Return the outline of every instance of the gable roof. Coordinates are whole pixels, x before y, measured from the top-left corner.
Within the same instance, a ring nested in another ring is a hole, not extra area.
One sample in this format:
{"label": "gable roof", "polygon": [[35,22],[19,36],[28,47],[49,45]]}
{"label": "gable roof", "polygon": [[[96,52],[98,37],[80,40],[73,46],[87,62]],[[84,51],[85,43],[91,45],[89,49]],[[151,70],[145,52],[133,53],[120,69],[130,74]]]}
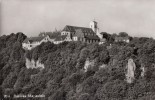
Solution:
{"label": "gable roof", "polygon": [[38,42],[45,38],[47,36],[41,36],[37,37],[33,37],[27,38],[22,42],[24,43],[28,43],[29,40],[30,43],[37,42]]}
{"label": "gable roof", "polygon": [[[72,26],[66,25],[64,29],[62,30],[65,31],[75,32],[75,34],[73,34],[73,38],[75,36],[79,37],[82,37],[87,39],[91,39],[100,40],[100,39],[94,32],[91,28],[82,27]],[[85,33],[86,33],[86,34],[85,35]],[[88,34],[89,34],[89,35],[88,36]]]}
{"label": "gable roof", "polygon": [[77,29],[74,35],[72,36],[83,37],[84,37],[85,34],[83,33],[82,29]]}
{"label": "gable roof", "polygon": [[94,33],[92,29],[90,28],[84,27],[80,27],[74,26],[66,25],[62,31],[76,32],[76,31],[80,29],[83,33]]}
{"label": "gable roof", "polygon": [[55,41],[61,41],[66,40],[64,39],[68,36],[66,35],[63,35],[56,37]]}
{"label": "gable roof", "polygon": [[[74,38],[74,36],[81,37],[89,39],[94,39],[99,40],[100,39],[94,32],[91,28],[80,27],[72,26],[67,26],[63,29],[65,29],[65,31],[71,31],[69,30],[70,28],[72,33],[74,29],[75,33],[73,36]],[[86,34],[85,35],[85,33],[86,33]],[[89,34],[89,35],[88,36],[88,34]]]}
{"label": "gable roof", "polygon": [[50,37],[50,39],[54,39],[61,35],[61,33],[45,33],[47,34],[45,35]]}

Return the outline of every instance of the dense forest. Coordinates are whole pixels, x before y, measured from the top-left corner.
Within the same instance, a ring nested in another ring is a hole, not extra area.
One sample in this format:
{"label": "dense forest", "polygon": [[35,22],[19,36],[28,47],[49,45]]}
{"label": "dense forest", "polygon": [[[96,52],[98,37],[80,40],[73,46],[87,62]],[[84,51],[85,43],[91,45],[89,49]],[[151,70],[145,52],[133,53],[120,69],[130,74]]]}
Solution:
{"label": "dense forest", "polygon": [[[0,37],[0,98],[13,98],[16,100],[154,100],[155,98],[155,40],[151,38],[141,37],[131,37],[131,41],[129,43],[121,42],[117,42],[117,43],[113,41],[116,34],[111,35],[111,34],[104,33],[104,36],[107,40],[107,42],[101,45],[97,44],[88,44],[80,42],[64,42],[60,44],[56,45],[50,42],[43,43],[30,51],[27,51],[22,48],[22,42],[28,37],[20,32],[15,34],[13,33],[9,35],[4,35]],[[131,84],[126,81],[126,67],[129,59],[132,59],[136,66],[135,73],[135,79]],[[42,69],[38,68],[27,68],[26,63],[26,59],[37,61],[39,60],[45,66]],[[15,98],[14,95],[45,95],[42,97],[23,97]],[[87,60],[94,62],[91,66],[86,69],[84,68]],[[144,67],[145,71],[144,75],[141,75],[142,69],[141,70],[142,65]]]}

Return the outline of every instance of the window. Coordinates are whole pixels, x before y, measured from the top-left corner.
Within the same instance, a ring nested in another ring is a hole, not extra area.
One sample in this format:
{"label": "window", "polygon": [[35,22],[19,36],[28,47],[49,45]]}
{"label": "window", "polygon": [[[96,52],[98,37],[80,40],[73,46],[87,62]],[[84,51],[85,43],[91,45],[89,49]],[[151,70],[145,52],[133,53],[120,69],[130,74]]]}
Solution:
{"label": "window", "polygon": [[77,41],[77,37],[73,37],[74,41]]}

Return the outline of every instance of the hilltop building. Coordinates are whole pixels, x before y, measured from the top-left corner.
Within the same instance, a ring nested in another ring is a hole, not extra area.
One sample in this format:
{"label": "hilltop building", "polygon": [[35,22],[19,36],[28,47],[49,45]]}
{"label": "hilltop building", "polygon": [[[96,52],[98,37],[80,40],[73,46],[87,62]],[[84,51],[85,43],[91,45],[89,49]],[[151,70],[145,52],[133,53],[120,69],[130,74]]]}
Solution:
{"label": "hilltop building", "polygon": [[97,24],[97,22],[95,21],[91,21],[90,24],[90,28],[85,27],[81,27],[66,25],[63,30],[62,29],[61,35],[67,35],[66,40],[67,41],[80,41],[84,42],[91,43],[99,42],[100,40],[101,35],[99,35],[99,30]]}
{"label": "hilltop building", "polygon": [[129,36],[124,37],[118,36],[115,37],[115,42],[124,42],[129,43],[130,41]]}
{"label": "hilltop building", "polygon": [[23,41],[22,46],[24,49],[31,50],[33,48],[34,48],[44,42],[49,42],[47,41],[53,42],[53,41],[52,37],[51,39],[48,35],[46,36],[32,37],[28,38]]}
{"label": "hilltop building", "polygon": [[63,42],[66,41],[80,41],[88,43],[97,43],[101,44],[105,42],[101,41],[102,40],[102,36],[99,32],[99,27],[98,29],[97,22],[95,21],[91,21],[90,24],[90,28],[85,27],[81,27],[75,26],[66,25],[63,30],[62,30],[60,35],[55,37],[51,36],[49,35],[51,34],[42,34],[41,36],[28,38],[25,40],[24,41],[22,45],[24,49],[31,50],[33,48],[34,48],[39,45],[43,42],[47,42],[49,41],[55,43],[53,44],[58,44]]}

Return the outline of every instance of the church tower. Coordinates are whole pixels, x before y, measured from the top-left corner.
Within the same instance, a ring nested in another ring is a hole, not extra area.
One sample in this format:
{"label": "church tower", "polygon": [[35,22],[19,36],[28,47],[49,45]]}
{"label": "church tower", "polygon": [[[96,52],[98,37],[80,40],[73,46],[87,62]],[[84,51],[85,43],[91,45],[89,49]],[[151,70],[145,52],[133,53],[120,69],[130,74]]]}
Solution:
{"label": "church tower", "polygon": [[99,38],[102,38],[102,36],[99,32],[99,29],[97,25],[97,22],[95,20],[90,22],[90,27],[96,34],[96,36],[97,34]]}
{"label": "church tower", "polygon": [[91,21],[90,23],[90,27],[96,34],[98,29],[97,22],[95,21]]}

